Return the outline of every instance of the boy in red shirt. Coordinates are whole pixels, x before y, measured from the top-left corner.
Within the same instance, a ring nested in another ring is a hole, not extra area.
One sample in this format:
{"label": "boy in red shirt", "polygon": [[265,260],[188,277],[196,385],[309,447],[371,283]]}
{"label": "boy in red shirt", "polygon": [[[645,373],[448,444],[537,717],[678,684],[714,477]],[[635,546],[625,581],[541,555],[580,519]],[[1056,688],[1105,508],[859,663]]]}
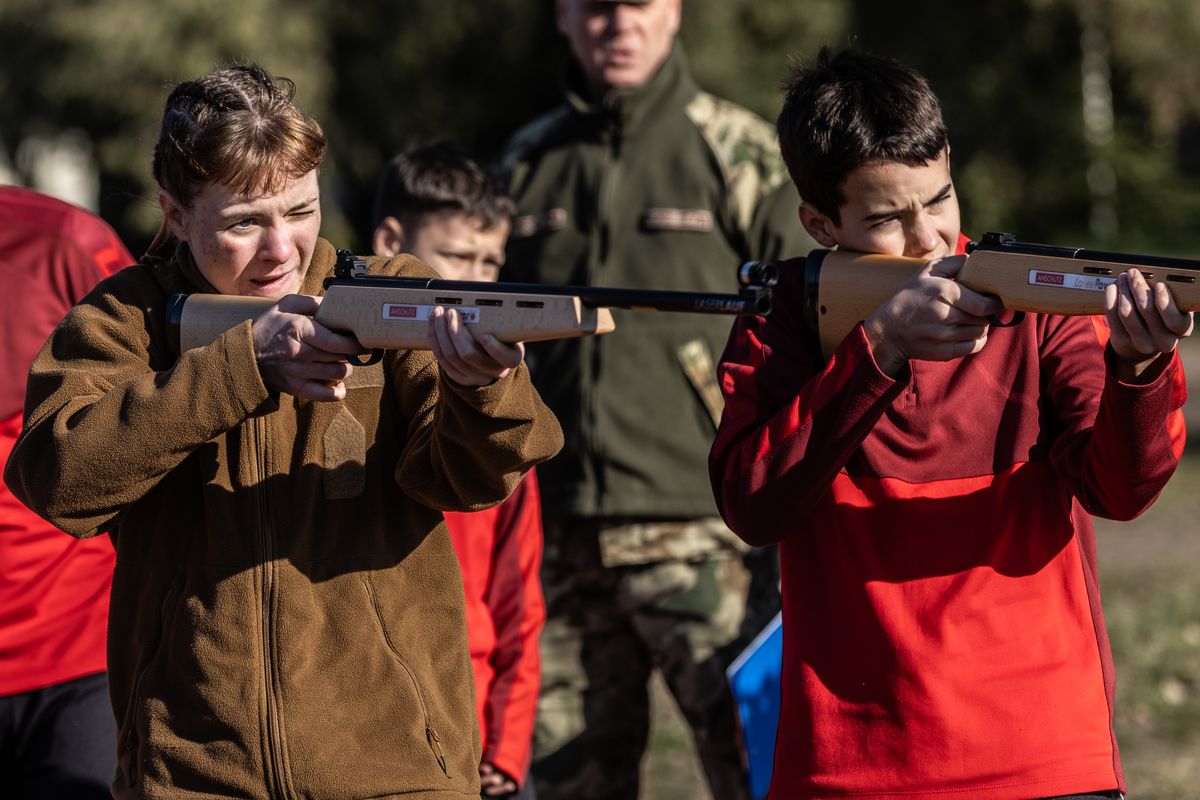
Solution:
{"label": "boy in red shirt", "polygon": [[[542,545],[541,509],[536,478],[532,470],[503,504],[475,513],[445,512],[447,527],[461,567],[465,589],[468,637],[476,683],[476,703],[483,742],[480,776],[483,797],[533,798],[532,782],[526,782],[539,682],[538,640],[546,615],[539,579]],[[377,194],[373,248],[376,255],[413,254],[449,280],[495,281],[504,262],[506,242],[514,210],[511,200],[476,163],[444,144],[415,148],[391,160],[381,178]]]}
{"label": "boy in red shirt", "polygon": [[1174,345],[1193,328],[1162,285],[1151,288],[1135,269],[1105,291],[1106,320],[1031,314],[1013,328],[988,325],[1001,304],[953,282],[965,259],[946,131],[937,99],[920,74],[891,60],[823,50],[815,65],[794,74],[778,124],[781,148],[802,200],[798,214],[807,231],[824,246],[925,259],[926,265],[848,334],[826,363],[814,355],[815,335],[804,320],[802,262],[784,263],[772,315],[737,322],[719,369],[727,405],[709,461],[714,490],[726,523],[752,545],[779,543],[782,569],[784,636],[782,700],[771,798],[975,798],[1116,797],[1126,789],[1112,726],[1113,670],[1099,599],[1091,515],[1131,519],[1151,504],[1174,470],[1183,448],[1185,387]]}

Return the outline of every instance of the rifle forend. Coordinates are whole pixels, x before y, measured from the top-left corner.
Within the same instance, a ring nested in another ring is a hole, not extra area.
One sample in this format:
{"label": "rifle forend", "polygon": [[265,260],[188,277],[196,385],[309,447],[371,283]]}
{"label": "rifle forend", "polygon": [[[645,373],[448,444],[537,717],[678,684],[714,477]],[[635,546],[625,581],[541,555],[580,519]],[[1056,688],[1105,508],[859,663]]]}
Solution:
{"label": "rifle forend", "polygon": [[[1015,325],[1024,312],[1066,315],[1103,315],[1104,288],[1129,268],[1137,268],[1150,284],[1165,283],[1181,311],[1200,311],[1200,261],[1193,260],[1098,251],[1019,242],[1009,233],[987,233],[981,241],[967,245],[968,257],[956,280],[974,291],[999,297],[1006,308],[1019,314],[1008,324],[993,320],[993,325]],[[804,317],[810,329],[818,334],[823,357],[828,358],[848,333],[895,293],[900,286],[926,263],[920,259],[824,249],[812,251],[804,261]]]}
{"label": "rifle forend", "polygon": [[[429,349],[426,338],[427,320],[434,307],[456,308],[475,333],[491,333],[503,342],[532,341],[603,334],[615,328],[610,309],[729,314],[765,314],[770,312],[771,293],[778,276],[773,263],[748,262],[737,269],[740,293],[729,295],[598,287],[456,281],[422,278],[372,276],[367,271],[365,261],[339,249],[334,276],[325,280],[326,292],[315,319],[329,329],[354,335],[362,346],[373,351],[371,359],[360,364],[375,363],[386,349]],[[168,326],[179,353],[211,342],[227,330],[260,315],[277,301],[272,299],[209,294],[174,295],[168,303]]]}

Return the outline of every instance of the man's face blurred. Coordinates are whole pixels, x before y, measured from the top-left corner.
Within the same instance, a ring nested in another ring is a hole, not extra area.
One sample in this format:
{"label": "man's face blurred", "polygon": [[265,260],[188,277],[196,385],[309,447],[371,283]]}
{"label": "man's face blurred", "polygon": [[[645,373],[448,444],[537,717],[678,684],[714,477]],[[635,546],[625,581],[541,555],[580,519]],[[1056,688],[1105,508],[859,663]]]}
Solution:
{"label": "man's face blurred", "polygon": [[669,55],[680,21],[680,0],[648,0],[644,2],[613,2],[606,0],[557,0],[557,20],[559,31],[565,35],[591,86],[599,96],[613,88],[635,88],[647,83]]}
{"label": "man's face blurred", "polygon": [[915,167],[899,162],[885,161],[863,164],[849,174],[842,185],[844,201],[840,208],[838,224],[805,202],[800,209],[800,218],[807,230],[821,245],[872,253],[928,259],[955,254],[960,230],[959,206],[950,173],[949,154],[947,150],[938,158]]}
{"label": "man's face blurred", "polygon": [[485,228],[481,220],[460,211],[443,211],[427,215],[403,228],[399,252],[411,253],[431,267],[443,278],[449,280],[496,281],[505,258],[505,247],[511,224],[504,222]]}

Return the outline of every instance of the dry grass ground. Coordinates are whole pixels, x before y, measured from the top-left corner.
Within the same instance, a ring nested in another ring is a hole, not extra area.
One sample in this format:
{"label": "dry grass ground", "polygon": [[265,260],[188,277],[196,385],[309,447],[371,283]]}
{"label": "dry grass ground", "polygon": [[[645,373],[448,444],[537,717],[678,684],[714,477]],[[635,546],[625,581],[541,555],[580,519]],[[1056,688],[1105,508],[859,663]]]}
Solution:
{"label": "dry grass ground", "polygon": [[[1130,790],[1134,800],[1200,800],[1200,341],[1187,341],[1181,351],[1189,378],[1189,446],[1183,465],[1154,507],[1139,519],[1128,523],[1097,522],[1101,588],[1118,673],[1117,731]],[[660,681],[652,693],[654,713],[649,755],[643,765],[643,800],[710,800],[686,725]]]}
{"label": "dry grass ground", "polygon": [[1097,522],[1098,554],[1101,571],[1101,590],[1118,674],[1116,726],[1131,797],[1141,800],[1197,800],[1200,796],[1200,340],[1186,342],[1180,350],[1189,379],[1189,444],[1181,467],[1153,508],[1132,523]]}

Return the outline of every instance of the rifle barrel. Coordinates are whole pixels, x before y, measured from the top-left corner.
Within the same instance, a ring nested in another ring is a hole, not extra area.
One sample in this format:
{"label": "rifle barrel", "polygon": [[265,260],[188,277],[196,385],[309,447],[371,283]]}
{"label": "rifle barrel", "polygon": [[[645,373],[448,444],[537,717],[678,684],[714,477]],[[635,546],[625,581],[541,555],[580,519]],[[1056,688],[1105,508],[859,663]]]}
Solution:
{"label": "rifle barrel", "polygon": [[1052,245],[1018,242],[1013,234],[988,232],[980,241],[970,243],[967,248],[968,254],[978,250],[1019,255],[1032,255],[1130,265],[1171,269],[1200,271],[1200,260],[1125,253],[1118,253]]}

